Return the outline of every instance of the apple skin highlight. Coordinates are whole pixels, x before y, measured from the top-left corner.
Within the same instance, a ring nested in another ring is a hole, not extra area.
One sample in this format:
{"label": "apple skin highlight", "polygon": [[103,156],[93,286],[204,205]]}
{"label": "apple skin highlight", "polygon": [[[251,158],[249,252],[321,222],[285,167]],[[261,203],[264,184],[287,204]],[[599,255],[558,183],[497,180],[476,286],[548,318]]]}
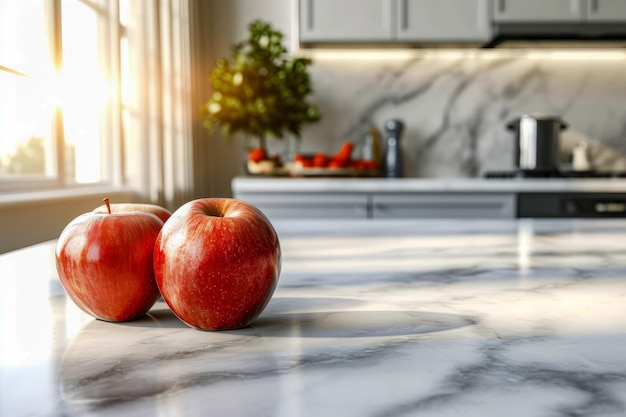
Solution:
{"label": "apple skin highlight", "polygon": [[262,312],[271,298],[277,285],[281,266],[281,251],[278,237],[268,218],[256,207],[239,200],[223,198],[205,198],[188,202],[174,212],[157,237],[154,253],[154,267],[157,284],[164,299],[174,313],[189,326],[203,330],[225,330],[246,327]]}

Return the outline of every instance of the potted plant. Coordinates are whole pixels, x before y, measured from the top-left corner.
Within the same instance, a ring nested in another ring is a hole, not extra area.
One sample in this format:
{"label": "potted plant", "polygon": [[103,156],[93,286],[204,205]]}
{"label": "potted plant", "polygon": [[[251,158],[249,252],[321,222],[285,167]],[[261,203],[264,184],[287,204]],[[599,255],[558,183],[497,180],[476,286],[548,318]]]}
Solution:
{"label": "potted plant", "polygon": [[267,137],[281,138],[287,133],[299,138],[303,124],[317,122],[320,118],[319,108],[306,100],[313,91],[307,67],[313,62],[309,58],[288,56],[286,48],[282,45],[283,34],[264,21],[255,20],[248,27],[248,38],[232,47],[231,59],[219,59],[210,77],[213,93],[202,109],[205,127],[211,131],[218,127],[226,138],[230,138],[237,134],[256,138],[258,144],[249,157],[257,161],[268,159],[267,144]]}

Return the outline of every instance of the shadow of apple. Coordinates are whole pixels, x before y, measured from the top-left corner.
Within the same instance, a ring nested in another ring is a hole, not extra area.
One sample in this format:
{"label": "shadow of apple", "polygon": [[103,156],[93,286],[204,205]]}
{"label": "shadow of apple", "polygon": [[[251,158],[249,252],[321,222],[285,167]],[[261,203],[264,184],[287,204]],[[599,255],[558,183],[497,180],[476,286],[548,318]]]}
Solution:
{"label": "shadow of apple", "polygon": [[386,337],[392,337],[434,333],[455,329],[475,324],[473,318],[450,314],[427,312],[403,311],[332,311],[270,314],[262,316],[252,323],[249,329],[234,330],[229,333],[245,334],[253,330],[255,334],[265,337],[291,337],[324,338]]}
{"label": "shadow of apple", "polygon": [[[187,326],[166,308],[157,308],[140,320],[123,323],[112,323],[94,320],[85,325],[72,340],[63,354],[60,367],[60,390],[66,408],[73,415],[124,416],[146,416],[161,415],[164,408],[177,415],[194,416],[207,415],[207,404],[211,404],[210,415],[248,415],[253,407],[260,407],[265,415],[273,415],[277,402],[276,383],[277,365],[272,349],[267,347],[263,337],[199,331]],[[229,393],[234,383],[247,393],[249,401],[243,401]]]}

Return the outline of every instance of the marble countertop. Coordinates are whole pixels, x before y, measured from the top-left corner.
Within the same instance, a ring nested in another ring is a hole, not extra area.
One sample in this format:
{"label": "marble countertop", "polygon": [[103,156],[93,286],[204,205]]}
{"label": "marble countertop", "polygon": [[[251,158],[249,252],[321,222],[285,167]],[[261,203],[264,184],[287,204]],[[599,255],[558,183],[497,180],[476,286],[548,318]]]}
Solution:
{"label": "marble countertop", "polygon": [[504,179],[466,178],[399,178],[395,179],[385,178],[317,178],[265,177],[241,176],[233,179],[231,184],[234,195],[242,193],[275,192],[304,192],[308,193],[315,192],[394,193],[440,193],[463,192],[498,193],[533,192],[589,192],[622,193],[626,192],[626,179],[614,178],[598,179]]}
{"label": "marble countertop", "polygon": [[160,301],[145,318],[120,325],[97,321],[78,310],[65,296],[54,269],[54,241],[0,256],[0,416],[286,416],[396,417],[413,416],[626,416],[626,220],[404,221],[284,221],[275,223],[284,252],[283,269],[278,288],[266,310],[250,327],[238,331],[204,332],[186,327]]}

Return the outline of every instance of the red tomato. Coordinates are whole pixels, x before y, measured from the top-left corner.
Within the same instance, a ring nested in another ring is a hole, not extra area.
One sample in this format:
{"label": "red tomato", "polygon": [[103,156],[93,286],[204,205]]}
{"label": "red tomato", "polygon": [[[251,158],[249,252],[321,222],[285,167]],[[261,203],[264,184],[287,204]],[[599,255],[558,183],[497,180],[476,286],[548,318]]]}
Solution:
{"label": "red tomato", "polygon": [[359,170],[366,170],[368,169],[368,165],[367,162],[369,161],[361,160],[358,160],[354,161],[354,167]]}
{"label": "red tomato", "polygon": [[335,159],[332,159],[328,162],[327,167],[333,169],[343,168],[344,166],[341,162]]}
{"label": "red tomato", "polygon": [[365,168],[365,169],[372,170],[377,170],[379,167],[377,162],[373,160],[366,160],[365,162],[364,160]]}
{"label": "red tomato", "polygon": [[326,167],[329,161],[329,159],[327,155],[323,153],[316,153],[313,158],[312,163],[314,167],[321,168]]}
{"label": "red tomato", "polygon": [[267,159],[266,153],[263,149],[257,148],[259,149],[253,149],[249,151],[248,155],[248,159],[253,162],[257,163],[263,160]]}

